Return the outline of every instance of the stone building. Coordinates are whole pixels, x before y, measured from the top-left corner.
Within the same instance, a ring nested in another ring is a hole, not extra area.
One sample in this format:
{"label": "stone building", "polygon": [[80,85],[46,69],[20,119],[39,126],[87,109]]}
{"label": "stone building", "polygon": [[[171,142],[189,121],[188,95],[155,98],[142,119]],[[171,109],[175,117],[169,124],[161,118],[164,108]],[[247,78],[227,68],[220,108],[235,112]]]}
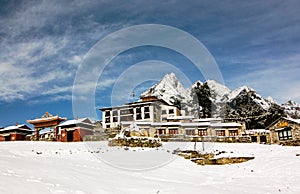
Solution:
{"label": "stone building", "polygon": [[299,145],[300,143],[300,119],[285,118],[281,118],[274,124],[270,127],[271,135],[271,143],[280,144],[295,144]]}
{"label": "stone building", "polygon": [[262,129],[247,129],[246,132],[246,134],[250,136],[251,140],[251,142],[264,143],[271,143],[271,141],[270,130]]}

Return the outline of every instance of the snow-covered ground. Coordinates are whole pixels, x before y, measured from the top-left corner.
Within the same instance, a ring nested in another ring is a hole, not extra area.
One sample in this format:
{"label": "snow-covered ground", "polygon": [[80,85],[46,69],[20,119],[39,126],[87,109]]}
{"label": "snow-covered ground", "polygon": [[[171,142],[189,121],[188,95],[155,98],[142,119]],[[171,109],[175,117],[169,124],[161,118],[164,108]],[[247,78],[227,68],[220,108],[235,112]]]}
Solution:
{"label": "snow-covered ground", "polygon": [[[300,151],[300,147],[284,147],[276,145],[244,144],[230,144],[220,143],[205,145],[206,149],[212,150],[227,151],[226,155],[243,156],[254,155],[255,159],[244,163],[218,166],[200,166],[190,161],[172,154],[173,149],[179,148],[184,149],[188,148],[193,149],[194,143],[169,143],[158,149],[128,149],[113,147],[107,147],[107,142],[81,143],[30,142],[1,142],[0,147],[0,193],[96,193],[198,193],[300,193],[300,156],[296,156]],[[201,143],[197,143],[197,149],[201,150]],[[124,161],[131,165],[121,165]],[[155,156],[147,159],[146,155]],[[147,166],[147,160],[151,165]],[[141,168],[145,164],[145,169]],[[154,158],[160,157],[165,159]]]}

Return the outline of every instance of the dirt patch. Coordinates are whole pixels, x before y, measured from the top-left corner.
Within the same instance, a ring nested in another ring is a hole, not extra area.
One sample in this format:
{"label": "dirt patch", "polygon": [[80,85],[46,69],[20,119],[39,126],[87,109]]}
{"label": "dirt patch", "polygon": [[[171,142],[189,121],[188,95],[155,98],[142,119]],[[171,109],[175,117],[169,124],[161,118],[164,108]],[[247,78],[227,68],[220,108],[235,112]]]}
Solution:
{"label": "dirt patch", "polygon": [[287,146],[300,146],[300,140],[292,140],[288,141],[280,142],[280,145]]}
{"label": "dirt patch", "polygon": [[224,151],[220,151],[217,153],[201,153],[197,151],[191,150],[183,150],[185,151],[178,150],[174,150],[173,154],[177,154],[177,155],[185,158],[186,159],[190,160],[195,163],[201,165],[219,165],[232,164],[246,162],[250,160],[254,159],[254,157],[248,157],[242,156],[244,157],[221,157],[215,158],[215,156],[217,156],[223,153],[227,153]]}

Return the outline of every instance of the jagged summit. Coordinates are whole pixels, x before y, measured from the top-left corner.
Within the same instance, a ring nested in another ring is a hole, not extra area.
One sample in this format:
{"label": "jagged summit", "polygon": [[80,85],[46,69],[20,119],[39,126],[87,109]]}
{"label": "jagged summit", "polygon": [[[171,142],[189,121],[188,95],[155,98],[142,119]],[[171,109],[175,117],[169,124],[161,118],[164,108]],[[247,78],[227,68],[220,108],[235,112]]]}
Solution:
{"label": "jagged summit", "polygon": [[231,92],[230,93],[228,96],[228,101],[232,101],[234,99],[238,96],[246,93],[253,92],[254,92],[254,89],[251,88],[247,86],[242,86],[236,89]]}
{"label": "jagged summit", "polygon": [[292,100],[290,100],[285,103],[281,105],[284,105],[292,107],[299,107],[300,105],[294,101]]}
{"label": "jagged summit", "polygon": [[174,73],[169,73],[171,74],[166,74],[162,80],[157,84],[156,84],[149,89],[143,93],[142,92],[141,97],[150,96],[155,96],[160,99],[162,99],[168,103],[170,104],[174,104],[176,100],[178,100],[183,101],[183,102],[191,99],[189,90],[184,88],[180,81],[179,81]]}
{"label": "jagged summit", "polygon": [[300,104],[297,103],[291,100],[289,100],[289,101],[283,104],[282,103],[282,108],[283,106],[288,117],[294,118],[295,119],[299,119],[300,117]]}
{"label": "jagged summit", "polygon": [[228,101],[231,102],[238,98],[239,97],[246,96],[254,102],[259,106],[263,108],[264,110],[268,110],[271,106],[274,103],[264,98],[254,90],[254,89],[247,86],[242,86],[235,90],[230,93]]}
{"label": "jagged summit", "polygon": [[211,90],[212,97],[213,101],[217,103],[221,102],[225,102],[228,101],[228,96],[231,92],[231,90],[224,85],[217,82],[213,80],[207,80],[206,82]]}
{"label": "jagged summit", "polygon": [[270,103],[279,105],[277,101],[273,98],[270,96],[269,96],[265,99],[268,99],[266,100],[270,102]]}
{"label": "jagged summit", "polygon": [[203,85],[203,82],[202,82],[199,80],[193,83],[191,88],[195,88],[195,87]]}

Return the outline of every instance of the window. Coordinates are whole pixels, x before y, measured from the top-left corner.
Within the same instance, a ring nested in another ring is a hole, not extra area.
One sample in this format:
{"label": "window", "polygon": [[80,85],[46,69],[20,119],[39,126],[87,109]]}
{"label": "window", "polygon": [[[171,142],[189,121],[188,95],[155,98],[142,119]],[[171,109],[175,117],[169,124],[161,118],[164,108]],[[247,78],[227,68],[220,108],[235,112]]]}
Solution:
{"label": "window", "polygon": [[150,112],[150,107],[144,107],[144,112]]}
{"label": "window", "polygon": [[118,111],[116,110],[113,111],[113,116],[118,116]]}
{"label": "window", "polygon": [[283,137],[283,133],[282,132],[278,132],[279,139],[281,139]]}
{"label": "window", "polygon": [[278,131],[279,140],[285,140],[292,139],[292,133],[291,129],[284,129],[286,130]]}
{"label": "window", "polygon": [[178,129],[169,129],[169,134],[173,134],[171,135],[175,134],[178,134]]}
{"label": "window", "polygon": [[198,131],[198,135],[201,136],[207,136],[207,129],[199,129]]}
{"label": "window", "polygon": [[162,114],[164,115],[167,114],[166,110],[162,110]]}
{"label": "window", "polygon": [[146,119],[150,118],[150,113],[145,113],[144,118]]}
{"label": "window", "polygon": [[113,117],[113,122],[118,122],[118,117]]}
{"label": "window", "polygon": [[189,135],[195,135],[195,130],[186,130],[186,134]]}
{"label": "window", "polygon": [[169,109],[169,114],[174,114],[174,109]]}
{"label": "window", "polygon": [[113,120],[112,118],[113,122],[118,122],[118,112],[119,111],[115,110],[113,112],[112,110]]}
{"label": "window", "polygon": [[225,136],[225,130],[217,130],[216,132],[217,136]]}
{"label": "window", "polygon": [[136,116],[136,117],[137,120],[141,120],[142,118],[142,114],[140,113],[139,112]]}
{"label": "window", "polygon": [[105,111],[105,116],[110,116],[110,111]]}
{"label": "window", "polygon": [[110,122],[110,117],[106,117],[108,118],[105,118],[105,122],[108,123]]}
{"label": "window", "polygon": [[139,107],[136,108],[136,113],[141,113],[141,108]]}
{"label": "window", "polygon": [[229,136],[238,136],[238,130],[229,130]]}
{"label": "window", "polygon": [[160,134],[166,134],[166,130],[164,129],[157,129],[157,133]]}

